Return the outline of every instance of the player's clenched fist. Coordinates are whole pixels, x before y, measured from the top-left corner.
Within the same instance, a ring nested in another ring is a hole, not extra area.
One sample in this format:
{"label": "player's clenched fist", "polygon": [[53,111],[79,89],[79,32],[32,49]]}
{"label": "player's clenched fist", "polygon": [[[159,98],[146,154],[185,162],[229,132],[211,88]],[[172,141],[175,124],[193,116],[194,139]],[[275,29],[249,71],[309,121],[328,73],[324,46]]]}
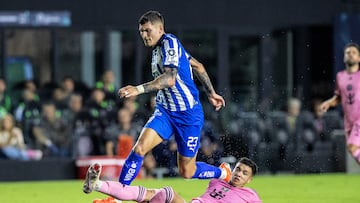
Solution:
{"label": "player's clenched fist", "polygon": [[123,87],[119,89],[118,94],[120,97],[121,98],[135,96],[139,94],[139,93],[136,87],[131,85],[129,85],[124,87]]}

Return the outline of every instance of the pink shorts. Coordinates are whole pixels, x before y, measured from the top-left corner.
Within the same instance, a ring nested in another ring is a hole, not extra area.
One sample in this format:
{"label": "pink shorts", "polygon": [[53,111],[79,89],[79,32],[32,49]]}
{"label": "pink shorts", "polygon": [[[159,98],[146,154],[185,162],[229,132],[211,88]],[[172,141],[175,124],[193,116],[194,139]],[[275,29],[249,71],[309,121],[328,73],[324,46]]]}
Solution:
{"label": "pink shorts", "polygon": [[353,125],[349,134],[347,134],[346,139],[347,145],[351,144],[353,145],[360,146],[360,121],[356,121]]}

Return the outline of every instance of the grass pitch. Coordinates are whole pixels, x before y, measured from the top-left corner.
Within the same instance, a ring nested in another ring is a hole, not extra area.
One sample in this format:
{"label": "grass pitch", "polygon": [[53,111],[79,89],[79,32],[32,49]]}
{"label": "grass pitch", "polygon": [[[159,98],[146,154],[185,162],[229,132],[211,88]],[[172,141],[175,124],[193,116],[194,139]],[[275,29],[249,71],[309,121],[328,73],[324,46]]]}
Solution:
{"label": "grass pitch", "polygon": [[[273,176],[267,175],[261,175],[254,177],[253,181],[249,186],[253,188],[258,192],[264,203],[360,203],[360,174],[349,175],[347,174],[317,174],[315,175],[277,175]],[[106,197],[104,195],[94,192],[88,195],[82,192],[82,180],[73,180],[69,181],[49,181],[27,182],[0,182],[0,203],[91,203],[93,199]],[[188,201],[193,197],[197,196],[205,190],[208,182],[207,180],[186,180],[179,178],[174,179],[148,180],[136,180],[132,185],[142,185],[146,187],[157,188],[168,185],[171,186]]]}

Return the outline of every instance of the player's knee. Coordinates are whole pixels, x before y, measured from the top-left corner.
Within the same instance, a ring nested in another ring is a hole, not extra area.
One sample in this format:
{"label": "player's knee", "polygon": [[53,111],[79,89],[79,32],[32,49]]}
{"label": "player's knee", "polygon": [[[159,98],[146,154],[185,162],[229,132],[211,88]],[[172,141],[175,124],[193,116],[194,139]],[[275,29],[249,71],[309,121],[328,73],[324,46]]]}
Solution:
{"label": "player's knee", "polygon": [[143,156],[148,152],[145,147],[140,144],[138,144],[134,146],[133,151],[137,154]]}
{"label": "player's knee", "polygon": [[182,168],[181,170],[179,167],[179,173],[183,178],[190,179],[194,176],[195,172],[195,170],[190,169],[186,168]]}
{"label": "player's knee", "polygon": [[348,151],[352,154],[354,154],[358,148],[359,147],[350,144],[348,145],[347,146]]}

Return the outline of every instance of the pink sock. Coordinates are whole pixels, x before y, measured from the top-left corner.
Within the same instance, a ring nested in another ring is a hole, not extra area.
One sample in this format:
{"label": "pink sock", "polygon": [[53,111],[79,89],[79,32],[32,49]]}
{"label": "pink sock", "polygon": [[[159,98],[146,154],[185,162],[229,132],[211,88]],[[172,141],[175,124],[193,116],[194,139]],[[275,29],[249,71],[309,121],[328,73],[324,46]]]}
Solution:
{"label": "pink sock", "polygon": [[359,148],[355,150],[352,154],[355,160],[360,164],[360,148]]}
{"label": "pink sock", "polygon": [[173,198],[174,198],[174,192],[172,188],[167,186],[163,188],[162,188],[156,192],[156,193],[153,198],[148,202],[150,203],[168,203],[172,202]]}
{"label": "pink sock", "polygon": [[111,181],[103,181],[98,191],[105,194],[109,195],[117,199],[122,200],[127,200],[141,202],[144,200],[146,194],[146,190],[144,187],[140,186],[132,186],[124,185],[119,182]]}

